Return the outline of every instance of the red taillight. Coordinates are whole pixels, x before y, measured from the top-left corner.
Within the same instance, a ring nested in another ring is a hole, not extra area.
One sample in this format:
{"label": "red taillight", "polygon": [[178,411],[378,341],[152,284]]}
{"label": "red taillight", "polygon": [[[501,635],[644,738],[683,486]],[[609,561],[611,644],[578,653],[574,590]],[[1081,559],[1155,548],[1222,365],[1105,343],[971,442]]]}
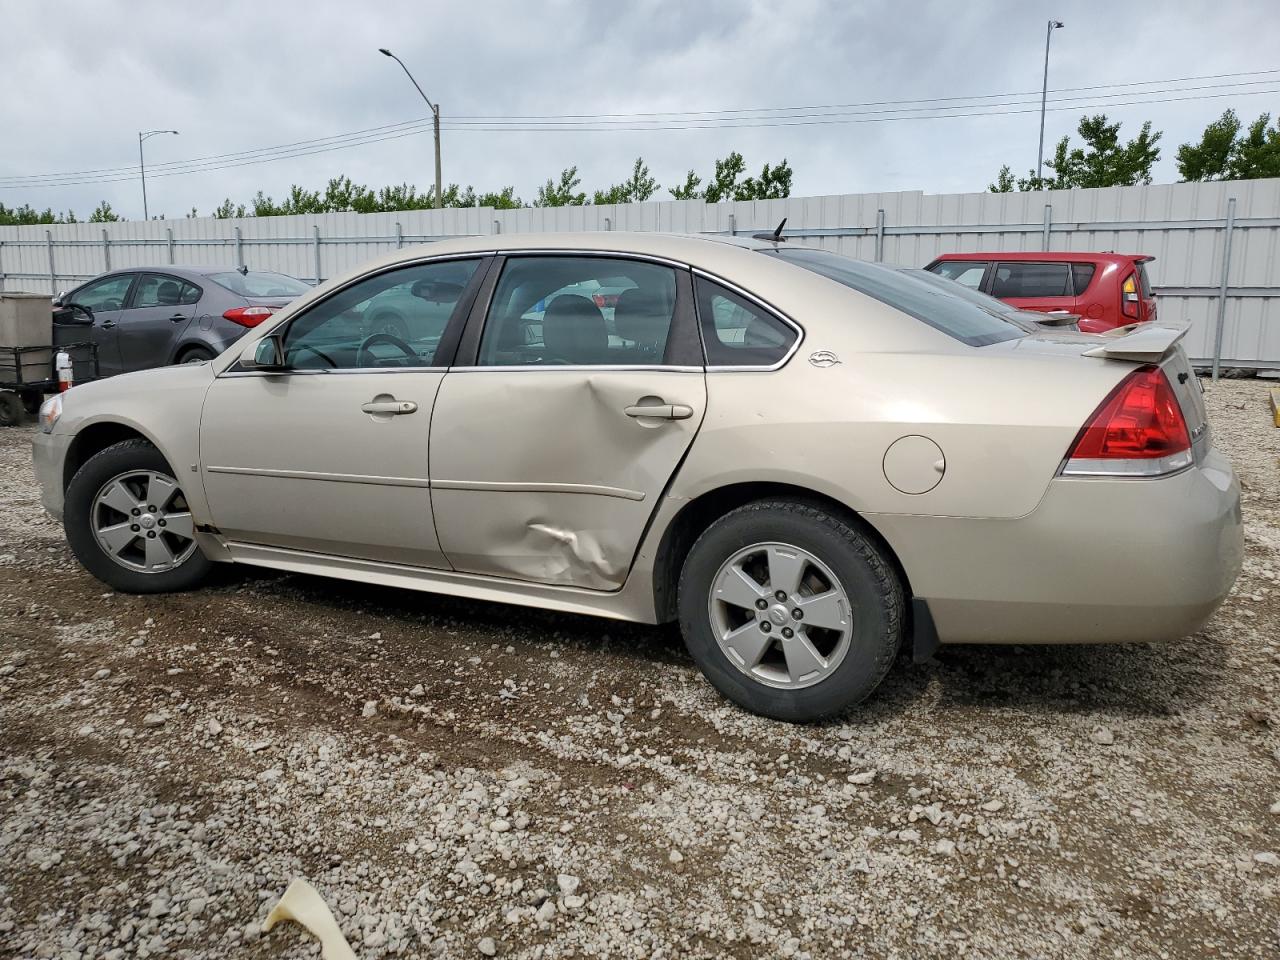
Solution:
{"label": "red taillight", "polygon": [[1184,468],[1192,462],[1191,443],[1186,421],[1171,385],[1163,372],[1155,366],[1145,366],[1133,372],[1110,393],[1077,436],[1061,471],[1065,475],[1158,476]]}
{"label": "red taillight", "polygon": [[223,318],[249,328],[255,327],[267,319],[275,312],[275,308],[264,306],[246,306],[229,309],[222,314]]}
{"label": "red taillight", "polygon": [[1137,279],[1136,274],[1130,274],[1124,281],[1122,285],[1122,311],[1125,316],[1136,318],[1139,316],[1139,305],[1140,299],[1137,288]]}

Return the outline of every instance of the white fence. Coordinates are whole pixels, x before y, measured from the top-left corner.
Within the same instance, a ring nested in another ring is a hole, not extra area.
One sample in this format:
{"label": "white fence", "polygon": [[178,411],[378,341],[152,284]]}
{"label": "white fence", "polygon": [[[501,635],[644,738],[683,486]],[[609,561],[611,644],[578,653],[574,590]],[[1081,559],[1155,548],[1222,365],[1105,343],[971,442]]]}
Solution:
{"label": "white fence", "polygon": [[465,235],[588,230],[629,230],[741,234],[771,230],[786,216],[786,235],[796,242],[895,265],[923,266],[940,253],[1017,250],[1113,250],[1154,255],[1149,273],[1160,300],[1160,318],[1192,322],[1186,349],[1197,360],[1211,359],[1220,326],[1223,363],[1229,366],[1280,367],[1280,179],[1235,182],[1179,184],[1034,193],[927,195],[919,191],[709,204],[690,201],[499,211],[481,208],[216,220],[200,219],[0,228],[0,289],[56,292],[112,268],[174,264],[222,264],[280,271],[315,283],[398,247]]}

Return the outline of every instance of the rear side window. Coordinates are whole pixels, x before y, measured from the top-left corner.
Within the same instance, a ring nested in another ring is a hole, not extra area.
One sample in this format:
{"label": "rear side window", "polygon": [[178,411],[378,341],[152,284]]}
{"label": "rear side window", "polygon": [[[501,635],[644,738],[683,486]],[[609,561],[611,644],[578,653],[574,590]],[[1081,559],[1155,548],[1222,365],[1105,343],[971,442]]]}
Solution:
{"label": "rear side window", "polygon": [[715,282],[699,277],[697,281],[697,305],[708,366],[737,366],[770,367],[783,361],[799,336],[796,330],[763,308]]}
{"label": "rear side window", "polygon": [[998,298],[1026,298],[1072,296],[1072,287],[1070,265],[1065,263],[1005,262],[997,264],[991,294]]}
{"label": "rear side window", "polygon": [[918,279],[910,274],[879,264],[856,260],[820,250],[799,248],[766,252],[824,276],[884,303],[970,346],[981,346],[1025,336],[1025,330],[1001,315],[965,297],[953,294],[937,281]]}
{"label": "rear side window", "polygon": [[1075,263],[1072,267],[1073,291],[1075,296],[1080,296],[1086,291],[1095,273],[1095,266],[1091,264]]}
{"label": "rear side window", "polygon": [[940,261],[929,267],[930,271],[973,289],[979,289],[986,271],[987,263],[976,261]]}
{"label": "rear side window", "polygon": [[201,291],[194,285],[170,276],[147,274],[141,278],[134,292],[133,301],[133,308],[187,305],[194,304],[200,299]]}

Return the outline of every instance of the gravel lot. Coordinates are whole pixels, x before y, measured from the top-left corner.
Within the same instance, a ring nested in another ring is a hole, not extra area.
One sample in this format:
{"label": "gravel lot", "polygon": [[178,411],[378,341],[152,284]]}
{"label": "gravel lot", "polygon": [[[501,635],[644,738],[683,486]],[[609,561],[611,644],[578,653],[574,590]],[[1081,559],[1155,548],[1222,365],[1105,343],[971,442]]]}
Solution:
{"label": "gravel lot", "polygon": [[835,724],[803,728],[757,719],[723,703],[697,675],[674,632],[293,576],[229,570],[202,592],[145,599],[112,593],[81,570],[37,502],[25,429],[0,430],[0,955],[7,957],[309,957],[319,948],[296,924],[257,933],[269,907],[294,877],[308,877],[331,905],[358,956],[643,957],[1277,957],[1280,941],[1280,430],[1270,426],[1263,381],[1223,381],[1207,393],[1215,432],[1245,482],[1246,564],[1233,596],[1202,634],[1173,643],[1132,647],[949,648],[924,667],[901,660],[873,701]]}

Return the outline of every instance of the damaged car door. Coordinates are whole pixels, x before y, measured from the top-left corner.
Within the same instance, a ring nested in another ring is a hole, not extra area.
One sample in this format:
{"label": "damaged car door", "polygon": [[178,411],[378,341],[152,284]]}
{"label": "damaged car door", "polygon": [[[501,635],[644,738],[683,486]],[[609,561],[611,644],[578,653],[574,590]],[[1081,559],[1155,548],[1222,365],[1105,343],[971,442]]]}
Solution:
{"label": "damaged car door", "polygon": [[452,567],[460,571],[599,590],[617,589],[624,582],[647,522],[701,424],[707,397],[688,270],[666,262],[613,256],[533,254],[508,257],[478,299],[455,365],[443,379],[431,432],[432,499],[439,542]]}

